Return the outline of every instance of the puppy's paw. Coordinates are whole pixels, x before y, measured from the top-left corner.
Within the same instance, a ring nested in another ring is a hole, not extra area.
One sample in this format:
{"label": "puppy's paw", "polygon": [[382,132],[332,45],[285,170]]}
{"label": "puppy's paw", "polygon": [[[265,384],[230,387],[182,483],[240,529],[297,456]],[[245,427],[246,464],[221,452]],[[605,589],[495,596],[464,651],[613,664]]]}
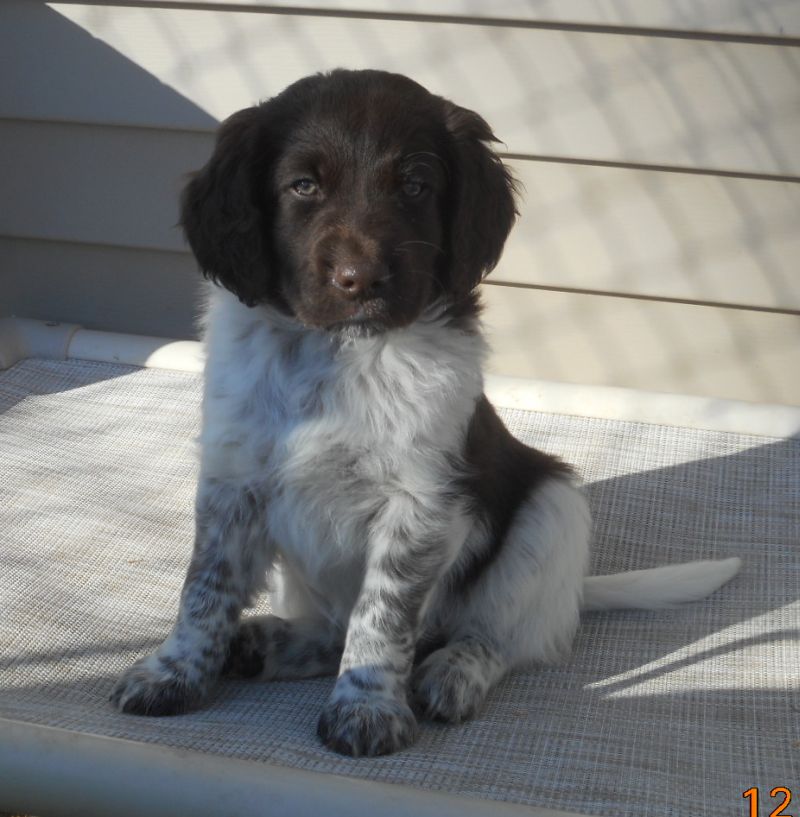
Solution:
{"label": "puppy's paw", "polygon": [[207,694],[208,686],[197,678],[197,671],[192,672],[182,662],[155,654],[141,659],[124,672],[116,684],[110,696],[111,703],[123,713],[154,716],[164,716],[181,714],[199,706]]}
{"label": "puppy's paw", "polygon": [[331,700],[324,708],[318,723],[318,735],[326,746],[341,754],[355,757],[388,754],[405,748],[415,741],[417,733],[417,723],[412,711],[405,701],[374,695],[364,695],[352,700]]}
{"label": "puppy's paw", "polygon": [[474,663],[461,662],[446,647],[429,655],[416,669],[412,677],[412,699],[414,707],[419,714],[430,719],[453,723],[459,723],[475,716],[482,706],[489,690],[489,682]]}

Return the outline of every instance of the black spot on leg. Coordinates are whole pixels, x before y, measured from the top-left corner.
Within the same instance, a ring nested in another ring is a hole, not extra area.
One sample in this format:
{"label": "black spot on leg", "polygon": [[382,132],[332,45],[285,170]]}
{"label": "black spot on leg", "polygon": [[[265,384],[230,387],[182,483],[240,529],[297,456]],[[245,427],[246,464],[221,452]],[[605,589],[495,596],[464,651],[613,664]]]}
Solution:
{"label": "black spot on leg", "polygon": [[360,691],[371,692],[383,691],[385,687],[384,683],[375,677],[373,673],[363,670],[350,670],[344,675],[348,683]]}
{"label": "black spot on leg", "polygon": [[313,657],[317,663],[325,667],[332,666],[340,659],[342,649],[341,646],[319,643],[316,647]]}
{"label": "black spot on leg", "polygon": [[210,661],[207,659],[205,659],[201,656],[196,656],[191,659],[191,663],[194,668],[199,674],[203,675],[207,674],[210,668]]}
{"label": "black spot on leg", "polygon": [[242,657],[245,659],[239,662],[237,669],[242,676],[246,678],[259,676],[263,673],[265,665],[265,658],[263,654],[255,653],[251,653]]}
{"label": "black spot on leg", "polygon": [[286,652],[287,648],[292,642],[290,627],[286,622],[281,622],[270,635],[270,639],[274,647],[276,653],[279,654]]}
{"label": "black spot on leg", "polygon": [[217,577],[220,582],[226,582],[232,578],[233,572],[230,562],[226,559],[222,559],[215,564],[213,569]]}
{"label": "black spot on leg", "polygon": [[232,578],[233,573],[230,563],[226,560],[217,561],[196,555],[192,560],[184,585],[182,594],[188,611],[193,618],[202,618],[214,613],[223,602],[225,596],[233,595],[234,585]]}
{"label": "black spot on leg", "polygon": [[254,627],[242,627],[232,639],[229,645],[223,673],[232,673],[244,677],[254,677],[262,673],[265,665],[265,652],[257,646],[256,641],[253,637]]}
{"label": "black spot on leg", "polygon": [[160,656],[158,660],[161,668],[176,677],[183,677],[185,673],[183,667],[174,659],[168,656]]}
{"label": "black spot on leg", "polygon": [[422,662],[425,658],[433,652],[438,650],[445,646],[447,642],[445,637],[440,634],[425,636],[416,643],[413,663],[415,666]]}
{"label": "black spot on leg", "polygon": [[371,622],[372,626],[395,640],[400,638],[414,629],[417,621],[419,608],[426,589],[413,587],[394,592],[386,588],[377,588],[364,593],[359,600],[353,612],[354,616]]}

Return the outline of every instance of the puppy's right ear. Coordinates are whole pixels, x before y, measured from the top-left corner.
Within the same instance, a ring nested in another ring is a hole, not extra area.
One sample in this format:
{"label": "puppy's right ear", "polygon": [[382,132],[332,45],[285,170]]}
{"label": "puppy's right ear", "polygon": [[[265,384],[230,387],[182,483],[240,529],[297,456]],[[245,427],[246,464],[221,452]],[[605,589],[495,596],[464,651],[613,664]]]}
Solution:
{"label": "puppy's right ear", "polygon": [[190,181],[183,192],[181,203],[181,224],[193,252],[204,275],[233,292],[245,305],[252,306],[263,300],[268,288],[267,252],[264,215],[256,204],[257,185],[260,177],[255,161],[258,108],[252,107],[235,113],[222,124],[218,132],[214,151],[209,161]]}

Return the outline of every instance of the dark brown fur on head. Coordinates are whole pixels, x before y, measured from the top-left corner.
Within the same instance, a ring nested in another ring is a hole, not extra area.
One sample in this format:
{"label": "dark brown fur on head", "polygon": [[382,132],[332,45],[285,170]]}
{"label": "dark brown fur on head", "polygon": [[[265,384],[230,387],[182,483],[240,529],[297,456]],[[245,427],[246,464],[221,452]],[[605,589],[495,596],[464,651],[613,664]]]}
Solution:
{"label": "dark brown fur on head", "polygon": [[515,217],[514,184],[509,172],[487,144],[496,139],[482,117],[432,94],[408,78],[387,72],[338,70],[301,79],[270,100],[234,114],[221,125],[211,160],[188,184],[182,199],[182,225],[204,275],[234,292],[248,306],[267,303],[313,327],[328,329],[354,326],[376,331],[410,324],[438,297],[454,305],[473,303],[472,291],[496,264]]}

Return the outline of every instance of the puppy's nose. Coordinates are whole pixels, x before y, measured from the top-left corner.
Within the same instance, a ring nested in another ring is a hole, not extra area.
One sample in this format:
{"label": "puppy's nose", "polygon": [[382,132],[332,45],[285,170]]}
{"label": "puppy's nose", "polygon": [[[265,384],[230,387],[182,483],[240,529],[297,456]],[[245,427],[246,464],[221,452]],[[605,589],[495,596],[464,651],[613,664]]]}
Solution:
{"label": "puppy's nose", "polygon": [[387,274],[386,270],[381,264],[369,263],[350,263],[335,266],[331,279],[332,284],[347,298],[354,299],[365,296],[379,290]]}

